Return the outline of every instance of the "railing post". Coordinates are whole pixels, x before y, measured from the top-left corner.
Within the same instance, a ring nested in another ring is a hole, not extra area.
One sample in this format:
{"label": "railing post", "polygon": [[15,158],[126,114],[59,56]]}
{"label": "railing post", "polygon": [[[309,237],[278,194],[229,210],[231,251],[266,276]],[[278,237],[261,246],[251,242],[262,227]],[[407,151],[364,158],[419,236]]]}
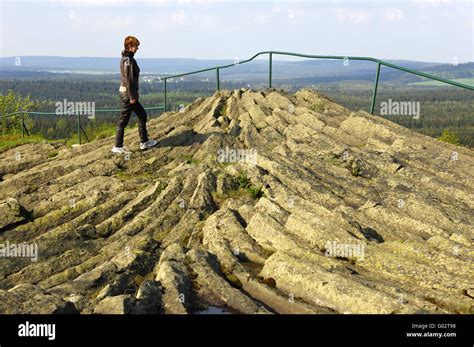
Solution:
{"label": "railing post", "polygon": [[164,81],[164,112],[168,111],[167,110],[167,79],[165,76]]}
{"label": "railing post", "polygon": [[85,139],[86,137],[87,142],[91,142],[90,141],[85,131],[82,127],[82,124],[81,126],[81,130],[84,135]]}
{"label": "railing post", "polygon": [[379,80],[380,69],[381,65],[379,61],[377,64],[377,70],[376,75],[373,92],[372,102],[370,112],[373,116],[374,112],[376,99],[377,93],[378,84]]}
{"label": "railing post", "polygon": [[219,67],[217,67],[216,70],[216,76],[217,86],[217,90],[220,90],[220,80],[219,71]]}
{"label": "railing post", "polygon": [[77,117],[77,127],[78,135],[79,145],[81,145],[81,130],[80,119],[80,115],[78,112]]}
{"label": "railing post", "polygon": [[24,114],[22,111],[21,115],[22,127],[22,139],[24,136],[24,128],[25,130],[24,121]]}
{"label": "railing post", "polygon": [[269,88],[272,88],[272,52],[270,52],[269,55]]}
{"label": "railing post", "polygon": [[31,136],[30,135],[24,121],[24,117],[25,113],[23,109],[21,108],[20,107],[21,116],[22,138],[23,138],[26,131],[26,135],[29,136]]}

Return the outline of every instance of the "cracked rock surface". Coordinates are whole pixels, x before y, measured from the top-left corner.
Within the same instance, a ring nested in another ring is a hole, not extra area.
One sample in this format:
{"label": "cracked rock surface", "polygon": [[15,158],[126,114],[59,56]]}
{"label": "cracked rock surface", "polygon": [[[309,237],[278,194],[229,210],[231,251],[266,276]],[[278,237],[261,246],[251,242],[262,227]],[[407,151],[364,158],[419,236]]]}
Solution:
{"label": "cracked rock surface", "polygon": [[[474,246],[474,151],[432,139],[365,112],[352,112],[307,88],[292,94],[277,89],[257,90],[222,90],[207,98],[200,98],[180,112],[168,112],[148,122],[149,137],[159,140],[156,148],[140,153],[137,129],[127,130],[124,144],[133,151],[127,156],[112,154],[113,136],[72,148],[49,144],[28,144],[0,152],[0,313],[177,314],[213,312],[216,307],[227,313],[474,313]],[[37,262],[26,256],[37,245]],[[50,159],[51,150],[58,151],[58,155]],[[14,256],[14,249],[24,257]]]}

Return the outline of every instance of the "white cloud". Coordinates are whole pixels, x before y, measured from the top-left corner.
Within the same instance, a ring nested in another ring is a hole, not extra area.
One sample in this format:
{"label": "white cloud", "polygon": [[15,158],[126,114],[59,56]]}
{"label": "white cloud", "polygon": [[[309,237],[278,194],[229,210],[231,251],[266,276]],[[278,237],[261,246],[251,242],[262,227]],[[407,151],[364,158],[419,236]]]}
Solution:
{"label": "white cloud", "polygon": [[421,3],[438,4],[451,4],[455,1],[451,0],[411,0],[411,2],[416,3]]}
{"label": "white cloud", "polygon": [[395,22],[400,21],[404,18],[404,10],[402,9],[395,9],[391,8],[393,9],[388,9],[384,11],[384,18],[389,21]]}
{"label": "white cloud", "polygon": [[184,10],[181,10],[177,11],[172,14],[170,19],[172,24],[173,23],[176,24],[181,25],[185,23],[186,17]]}
{"label": "white cloud", "polygon": [[[407,0],[381,0],[375,5],[372,0],[364,0],[364,6],[351,0],[342,0],[338,3],[326,0],[324,6],[292,4],[288,1],[268,1],[265,6],[245,6],[246,0],[235,0],[235,4],[208,5],[198,6],[196,0],[172,4],[167,0],[155,0],[156,7],[150,0],[139,0],[133,3],[127,0],[96,0],[92,2],[75,0],[50,2],[42,0],[40,6],[29,6],[30,0],[17,0],[2,7],[11,15],[3,17],[0,26],[3,31],[1,52],[3,56],[32,55],[75,55],[116,56],[122,47],[123,37],[129,34],[137,36],[142,41],[141,57],[162,56],[203,57],[228,57],[239,56],[242,60],[265,48],[257,38],[266,35],[270,49],[314,53],[306,41],[293,39],[303,32],[309,37],[318,37],[319,46],[316,51],[344,55],[369,55],[381,58],[397,58],[433,61],[446,61],[456,54],[460,61],[474,60],[473,14],[471,5],[433,5],[427,2],[421,6]],[[211,43],[223,37],[232,37],[232,40],[223,40],[217,49]],[[38,16],[46,19],[41,26],[33,26]],[[367,38],[367,29],[373,30],[370,42]],[[295,18],[291,21],[289,9],[294,9]],[[91,43],[99,32],[102,38]],[[393,42],[386,41],[389,36],[393,37]],[[46,40],[37,40],[39,35]],[[58,36],[58,26],[62,31]],[[260,3],[264,0],[253,0]]]}
{"label": "white cloud", "polygon": [[266,24],[270,22],[271,18],[271,16],[267,14],[263,14],[259,13],[260,14],[256,14],[254,18],[254,21],[259,24]]}
{"label": "white cloud", "polygon": [[295,10],[293,9],[289,9],[288,12],[288,18],[290,19],[294,19],[295,17]]}
{"label": "white cloud", "polygon": [[361,24],[366,23],[368,22],[370,18],[370,14],[368,10],[363,10],[347,8],[339,8],[335,10],[336,18],[339,22],[347,23],[348,22],[354,24]]}

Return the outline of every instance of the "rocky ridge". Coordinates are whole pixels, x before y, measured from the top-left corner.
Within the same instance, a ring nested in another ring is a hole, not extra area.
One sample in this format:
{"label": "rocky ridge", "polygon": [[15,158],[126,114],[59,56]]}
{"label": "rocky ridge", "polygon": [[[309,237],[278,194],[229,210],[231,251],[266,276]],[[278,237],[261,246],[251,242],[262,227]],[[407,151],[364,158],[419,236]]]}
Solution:
{"label": "rocky ridge", "polygon": [[[0,153],[0,245],[4,245],[0,266],[0,313],[202,313],[216,307],[228,313],[474,313],[473,261],[474,151],[431,139],[366,112],[352,112],[308,88],[292,94],[276,89],[260,90],[222,90],[207,98],[200,98],[178,112],[168,112],[148,122],[149,134],[160,142],[155,149],[139,153],[137,129],[127,130],[124,143],[134,151],[122,157],[109,152],[115,140],[110,137],[72,148],[56,144],[26,144]],[[38,246],[37,262],[25,257],[6,256],[6,245],[20,250],[21,245]]]}

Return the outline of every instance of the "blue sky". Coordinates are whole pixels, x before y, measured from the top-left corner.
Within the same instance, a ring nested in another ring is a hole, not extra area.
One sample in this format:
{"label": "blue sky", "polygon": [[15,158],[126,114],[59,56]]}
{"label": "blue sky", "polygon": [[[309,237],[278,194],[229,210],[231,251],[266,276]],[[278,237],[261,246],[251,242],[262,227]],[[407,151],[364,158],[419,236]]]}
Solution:
{"label": "blue sky", "polygon": [[353,0],[327,1],[217,1],[197,0],[175,1],[158,0],[142,2],[123,0],[88,0],[24,1],[0,0],[1,18],[1,37],[0,56],[47,55],[72,56],[93,56],[112,57],[120,54],[124,37],[129,34],[137,36],[141,42],[139,56],[151,58],[245,59],[262,50],[278,50],[312,54],[363,55],[384,59],[407,59],[450,63],[456,61],[460,63],[474,60],[474,0],[445,0],[359,1]]}

